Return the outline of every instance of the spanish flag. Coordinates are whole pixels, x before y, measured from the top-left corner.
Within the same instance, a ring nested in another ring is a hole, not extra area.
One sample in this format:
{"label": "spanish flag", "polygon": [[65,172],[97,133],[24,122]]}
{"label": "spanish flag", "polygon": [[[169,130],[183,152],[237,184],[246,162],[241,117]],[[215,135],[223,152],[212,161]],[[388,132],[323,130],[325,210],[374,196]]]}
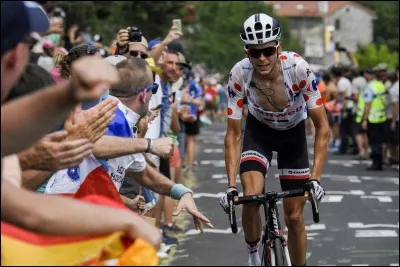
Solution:
{"label": "spanish flag", "polygon": [[[159,263],[155,248],[146,241],[139,239],[133,241],[128,238],[121,232],[114,233],[104,236],[84,236],[64,237],[50,236],[33,233],[7,223],[1,222],[1,253],[2,265],[9,266],[22,265],[36,266],[38,265],[79,266],[155,266]],[[80,200],[102,205],[105,205],[117,208],[125,208],[123,205],[108,198],[98,195],[89,195]]]}

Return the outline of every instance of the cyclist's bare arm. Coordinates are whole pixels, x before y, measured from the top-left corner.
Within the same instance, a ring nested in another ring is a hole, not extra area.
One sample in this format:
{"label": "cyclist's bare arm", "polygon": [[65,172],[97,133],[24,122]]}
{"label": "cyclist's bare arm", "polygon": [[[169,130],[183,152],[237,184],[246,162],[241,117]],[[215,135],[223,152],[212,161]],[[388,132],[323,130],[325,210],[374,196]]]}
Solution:
{"label": "cyclist's bare arm", "polygon": [[93,154],[96,158],[101,159],[108,159],[138,153],[145,152],[148,144],[146,139],[142,138],[129,138],[123,137],[109,136],[105,135],[98,140],[94,145],[93,150]]}
{"label": "cyclist's bare arm", "polygon": [[311,178],[319,180],[322,174],[327,151],[330,134],[329,126],[324,106],[320,106],[309,110],[309,114],[312,120],[316,130],[314,148],[314,160],[312,173]]}
{"label": "cyclist's bare arm", "polygon": [[15,187],[6,181],[2,181],[1,188],[1,218],[5,221],[31,231],[42,234],[62,236],[85,235],[103,235],[121,231],[128,233],[131,238],[139,237],[145,239],[158,248],[161,238],[158,230],[142,218],[127,210],[119,209],[86,203],[78,200],[56,196],[39,194]]}
{"label": "cyclist's bare arm", "polygon": [[238,169],[241,150],[241,119],[232,119],[228,118],[228,125],[226,134],[225,139],[225,164],[229,182],[229,187],[233,187],[236,186],[236,182],[237,170]]}

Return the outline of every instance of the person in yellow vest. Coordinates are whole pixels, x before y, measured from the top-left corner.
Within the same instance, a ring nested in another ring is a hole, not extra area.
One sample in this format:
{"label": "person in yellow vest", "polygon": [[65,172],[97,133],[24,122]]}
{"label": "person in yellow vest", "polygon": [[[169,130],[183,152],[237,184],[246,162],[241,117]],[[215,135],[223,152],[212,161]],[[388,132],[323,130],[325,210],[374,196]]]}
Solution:
{"label": "person in yellow vest", "polygon": [[371,153],[372,165],[366,169],[368,170],[383,170],[383,160],[382,149],[386,118],[385,108],[386,102],[386,95],[385,97],[386,89],[384,84],[376,79],[374,71],[371,68],[364,71],[364,76],[367,81],[367,85],[364,90],[358,101],[357,110],[356,122],[361,122],[362,128],[367,131],[368,138],[371,149]]}

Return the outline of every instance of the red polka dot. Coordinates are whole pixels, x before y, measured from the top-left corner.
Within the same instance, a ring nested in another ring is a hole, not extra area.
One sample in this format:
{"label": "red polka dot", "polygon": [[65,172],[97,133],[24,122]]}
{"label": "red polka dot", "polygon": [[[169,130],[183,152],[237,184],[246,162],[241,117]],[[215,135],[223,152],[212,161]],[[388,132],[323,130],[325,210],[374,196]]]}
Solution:
{"label": "red polka dot", "polygon": [[305,101],[308,101],[309,99],[310,98],[306,95],[303,95]]}
{"label": "red polka dot", "polygon": [[299,87],[295,84],[293,84],[292,89],[292,90],[296,92],[299,91]]}
{"label": "red polka dot", "polygon": [[230,108],[228,108],[227,111],[228,115],[232,115],[233,114],[233,110]]}
{"label": "red polka dot", "polygon": [[293,56],[296,57],[300,57],[300,55],[296,53],[295,52]]}
{"label": "red polka dot", "polygon": [[311,87],[309,85],[306,90],[309,91],[311,91]]}
{"label": "red polka dot", "polygon": [[301,87],[299,88],[304,88],[306,85],[306,81],[304,80],[302,80],[299,85]]}
{"label": "red polka dot", "polygon": [[240,85],[236,83],[235,82],[234,86],[236,90],[241,91],[242,89]]}
{"label": "red polka dot", "polygon": [[281,55],[280,58],[282,60],[287,60],[287,56],[283,55]]}
{"label": "red polka dot", "polygon": [[320,106],[321,104],[322,106],[323,102],[321,98],[320,98],[316,101],[316,105]]}
{"label": "red polka dot", "polygon": [[241,99],[240,98],[237,102],[237,106],[241,108],[243,107],[243,100]]}

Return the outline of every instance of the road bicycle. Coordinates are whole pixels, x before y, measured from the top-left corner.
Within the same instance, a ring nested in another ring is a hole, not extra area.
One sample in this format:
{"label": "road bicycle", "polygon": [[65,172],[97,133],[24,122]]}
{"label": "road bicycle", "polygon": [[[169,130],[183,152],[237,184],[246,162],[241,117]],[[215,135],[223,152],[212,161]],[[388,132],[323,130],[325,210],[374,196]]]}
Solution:
{"label": "road bicycle", "polygon": [[[290,190],[281,192],[275,192],[273,191],[265,192],[265,187],[261,195],[255,195],[239,197],[235,197],[229,201],[229,219],[231,226],[232,232],[236,234],[238,231],[234,206],[245,204],[256,203],[264,206],[265,222],[263,228],[263,233],[261,238],[262,254],[262,261],[261,266],[291,266],[290,258],[287,243],[283,235],[283,232],[279,218],[279,214],[277,206],[277,202],[282,198],[304,196],[305,190],[303,189]],[[311,205],[312,207],[313,219],[315,223],[319,223],[319,209],[316,197],[312,192],[312,190],[306,190],[309,192]]]}

